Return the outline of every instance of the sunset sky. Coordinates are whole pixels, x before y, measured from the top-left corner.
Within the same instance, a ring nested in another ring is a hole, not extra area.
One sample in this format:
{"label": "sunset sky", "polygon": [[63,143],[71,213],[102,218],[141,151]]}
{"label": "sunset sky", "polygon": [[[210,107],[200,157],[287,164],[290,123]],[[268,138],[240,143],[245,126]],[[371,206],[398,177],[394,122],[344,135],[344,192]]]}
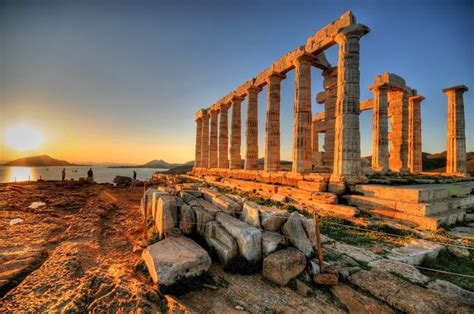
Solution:
{"label": "sunset sky", "polygon": [[[361,40],[361,99],[373,98],[368,89],[376,75],[386,71],[400,75],[426,99],[422,104],[423,151],[438,152],[446,149],[446,122],[447,98],[442,92],[443,88],[461,84],[467,85],[471,90],[465,94],[467,150],[474,150],[474,9],[473,1],[308,1],[10,1],[0,0],[0,161],[38,154],[46,154],[73,162],[100,162],[143,163],[153,159],[162,159],[172,162],[184,162],[194,159],[195,124],[194,115],[197,109],[209,106],[245,81],[256,75],[281,56],[305,42],[306,38],[347,11],[352,10],[359,22],[370,27],[372,31]],[[282,158],[291,160],[294,75],[291,71],[282,85]],[[17,147],[8,142],[7,132],[20,126],[29,128],[35,135],[29,148]],[[371,155],[371,111],[361,114],[362,155]],[[259,155],[263,158],[263,145],[266,92],[266,88],[259,95]],[[323,89],[320,70],[312,69],[313,114],[324,108],[315,101],[315,94]],[[326,52],[330,63],[336,65],[337,45]],[[242,109],[244,123],[246,107],[244,102]]]}

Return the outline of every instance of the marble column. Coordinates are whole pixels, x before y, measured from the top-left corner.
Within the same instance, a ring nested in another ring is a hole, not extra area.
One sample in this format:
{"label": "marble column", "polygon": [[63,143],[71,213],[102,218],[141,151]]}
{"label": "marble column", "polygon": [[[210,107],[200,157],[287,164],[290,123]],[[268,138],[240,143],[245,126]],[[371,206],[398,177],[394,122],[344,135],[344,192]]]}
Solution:
{"label": "marble column", "polygon": [[194,168],[198,168],[202,167],[202,163],[201,159],[202,155],[202,125],[203,123],[202,116],[198,116],[196,120],[196,134],[195,159]]}
{"label": "marble column", "polygon": [[443,92],[448,96],[448,121],[447,152],[446,174],[451,175],[457,175],[464,176],[467,174],[466,155],[465,121],[464,112],[464,108],[463,93],[468,91],[468,87],[464,85],[460,85],[444,89]]}
{"label": "marble column", "polygon": [[230,150],[230,169],[241,169],[241,104],[244,98],[235,96],[232,99],[232,116],[231,127]]}
{"label": "marble column", "polygon": [[311,149],[312,155],[313,157],[314,153],[318,153],[319,151],[319,133],[317,129],[317,121],[312,121],[311,141]]}
{"label": "marble column", "polygon": [[408,99],[409,104],[408,109],[408,152],[407,165],[410,173],[420,173],[422,170],[422,145],[421,122],[421,101],[425,99],[424,96],[410,96]]}
{"label": "marble column", "polygon": [[246,124],[246,151],[245,166],[245,170],[258,170],[258,93],[262,90],[254,85],[248,89],[247,94],[248,96]]}
{"label": "marble column", "polygon": [[330,182],[337,183],[346,178],[357,178],[361,177],[360,124],[359,120],[360,108],[360,83],[359,60],[360,38],[369,31],[368,27],[357,24],[342,29],[336,36],[335,40],[339,44],[337,94],[336,109],[334,159],[333,173]]}
{"label": "marble column", "polygon": [[265,152],[264,171],[278,171],[280,168],[280,82],[285,77],[277,73],[273,73],[267,77],[267,106],[265,130]]}
{"label": "marble column", "polygon": [[202,117],[202,131],[201,152],[201,167],[205,168],[209,168],[209,121],[210,117],[208,113],[206,112],[205,112]]}
{"label": "marble column", "polygon": [[229,168],[229,158],[228,154],[229,150],[228,143],[228,114],[229,104],[220,104],[219,123],[219,141],[218,168],[225,169]]}
{"label": "marble column", "polygon": [[389,167],[391,171],[403,173],[408,172],[408,94],[407,90],[400,89],[396,90],[392,90],[388,93],[389,107],[389,116],[391,124],[391,131],[389,135],[390,146],[389,157]]}
{"label": "marble column", "polygon": [[307,55],[303,55],[295,60],[295,96],[293,118],[293,155],[292,172],[299,173],[304,173],[311,172],[312,165],[311,158],[312,154],[311,149],[311,117],[311,57]]}
{"label": "marble column", "polygon": [[219,111],[216,109],[211,109],[210,114],[210,125],[209,158],[209,168],[217,168],[218,162],[218,117]]}
{"label": "marble column", "polygon": [[388,171],[388,161],[389,157],[388,146],[388,105],[387,94],[389,87],[386,85],[375,85],[370,88],[374,94],[373,103],[373,119],[372,142],[372,167],[374,171],[384,172]]}

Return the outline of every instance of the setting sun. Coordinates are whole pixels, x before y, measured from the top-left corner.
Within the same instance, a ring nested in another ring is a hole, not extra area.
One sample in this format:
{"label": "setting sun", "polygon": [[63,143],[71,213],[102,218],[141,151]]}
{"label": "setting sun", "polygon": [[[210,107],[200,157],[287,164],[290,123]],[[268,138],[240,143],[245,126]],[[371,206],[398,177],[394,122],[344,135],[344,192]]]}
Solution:
{"label": "setting sun", "polygon": [[38,130],[29,125],[25,124],[20,124],[14,126],[8,127],[5,132],[5,141],[6,145],[16,150],[22,151],[35,149],[39,147],[43,141],[43,137],[42,133]]}

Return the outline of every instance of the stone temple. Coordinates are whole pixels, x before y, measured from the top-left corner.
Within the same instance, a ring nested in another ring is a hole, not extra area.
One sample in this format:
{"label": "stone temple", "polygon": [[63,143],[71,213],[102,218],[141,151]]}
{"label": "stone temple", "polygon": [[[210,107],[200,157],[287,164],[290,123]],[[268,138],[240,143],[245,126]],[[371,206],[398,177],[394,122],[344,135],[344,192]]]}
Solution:
{"label": "stone temple", "polygon": [[[400,76],[385,72],[375,77],[372,85],[367,87],[373,94],[373,99],[360,100],[359,41],[370,31],[369,27],[357,23],[354,15],[349,11],[308,38],[305,44],[291,51],[254,77],[247,81],[206,109],[199,109],[196,114],[196,145],[195,166],[191,175],[221,186],[252,192],[275,200],[296,202],[307,210],[339,215],[354,215],[360,211],[411,222],[423,229],[435,230],[440,226],[463,220],[466,208],[474,206],[473,183],[467,173],[465,127],[463,95],[469,89],[463,85],[443,89],[448,99],[447,165],[445,174],[424,173],[422,167],[421,105],[424,98]],[[286,171],[281,168],[280,153],[280,84],[290,70],[295,70],[295,90],[293,126],[293,156],[291,169]],[[359,114],[366,110],[372,110],[373,123],[371,164],[361,158]],[[258,163],[258,94],[266,84],[267,94],[265,126],[264,168]],[[314,95],[318,103],[324,106],[324,111],[312,115],[311,66],[321,69],[324,91]],[[325,56],[325,49],[338,44],[338,65],[330,65]],[[245,116],[245,138],[242,146],[242,120],[241,103],[246,97],[248,106]],[[323,151],[319,151],[319,134],[324,134]],[[241,154],[244,145],[245,156]]]}

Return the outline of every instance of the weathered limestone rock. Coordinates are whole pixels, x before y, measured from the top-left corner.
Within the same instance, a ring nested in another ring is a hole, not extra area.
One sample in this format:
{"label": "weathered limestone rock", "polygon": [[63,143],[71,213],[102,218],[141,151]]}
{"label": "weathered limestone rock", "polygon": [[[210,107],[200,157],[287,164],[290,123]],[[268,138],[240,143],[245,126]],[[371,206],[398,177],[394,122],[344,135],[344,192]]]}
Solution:
{"label": "weathered limestone rock", "polygon": [[443,89],[443,92],[448,96],[448,132],[447,155],[446,173],[449,175],[466,175],[467,171],[466,158],[466,149],[465,126],[464,108],[463,93],[469,90],[466,85],[461,85]]}
{"label": "weathered limestone rock", "polygon": [[288,237],[291,244],[297,248],[307,256],[310,256],[314,251],[312,247],[311,243],[306,234],[304,229],[302,220],[299,214],[294,211],[290,216],[287,221],[282,228],[283,234]]}
{"label": "weathered limestone rock", "polygon": [[260,223],[260,217],[259,213],[260,207],[259,205],[255,203],[250,201],[246,201],[243,205],[243,209],[241,214],[240,219],[241,220],[252,226],[257,228],[261,228]]}
{"label": "weathered limestone rock", "polygon": [[267,77],[267,89],[268,93],[267,98],[267,107],[265,131],[265,150],[264,171],[278,171],[280,168],[280,83],[284,76],[274,73]]}
{"label": "weathered limestone rock", "polygon": [[448,253],[457,257],[469,257],[470,255],[470,253],[468,249],[460,247],[448,245],[446,248]]}
{"label": "weathered limestone rock", "polygon": [[470,227],[466,227],[460,226],[459,227],[455,227],[448,231],[448,235],[449,234],[455,237],[469,239],[474,240],[474,228]]}
{"label": "weathered limestone rock", "polygon": [[145,249],[142,253],[142,257],[154,282],[166,286],[175,284],[177,279],[193,277],[199,275],[208,269],[211,264],[211,259],[205,250],[189,238],[183,237],[171,237],[154,244]]}
{"label": "weathered limestone rock", "polygon": [[217,110],[210,110],[210,129],[209,152],[209,168],[217,168],[218,162],[218,115],[219,111]]}
{"label": "weathered limestone rock", "polygon": [[287,242],[287,238],[278,233],[274,232],[263,231],[262,234],[262,252],[264,256],[267,256],[275,251],[280,247],[286,246],[288,241]]}
{"label": "weathered limestone rock", "polygon": [[233,236],[237,243],[239,248],[239,253],[251,264],[255,264],[259,262],[261,258],[261,232],[260,230],[224,213],[216,213],[216,219],[222,226],[225,230]]}
{"label": "weathered limestone rock", "polygon": [[161,196],[158,200],[156,211],[155,224],[157,232],[161,238],[165,237],[172,233],[178,221],[177,216],[177,210],[176,201],[175,197],[171,196]]}
{"label": "weathered limestone rock", "polygon": [[208,245],[214,250],[220,261],[225,268],[230,267],[235,260],[238,254],[238,245],[234,239],[217,221],[207,223],[206,230],[205,238]]}
{"label": "weathered limestone rock", "polygon": [[377,301],[355,290],[344,284],[339,284],[341,285],[334,286],[330,288],[332,293],[334,294],[339,301],[345,305],[350,313],[369,313],[373,314],[386,313],[394,313],[396,312],[386,305],[381,304]]}
{"label": "weathered limestone rock", "polygon": [[241,204],[222,194],[216,191],[206,188],[200,188],[200,190],[203,194],[204,199],[209,202],[210,202],[225,212],[234,214],[236,212],[240,212],[242,208]]}
{"label": "weathered limestone rock", "polygon": [[230,169],[241,169],[241,102],[243,101],[243,97],[236,97],[236,96],[232,98],[232,111],[231,132],[230,155]]}
{"label": "weathered limestone rock", "polygon": [[409,115],[408,122],[408,162],[407,160],[409,171],[412,173],[420,173],[422,170],[422,143],[421,120],[421,101],[425,99],[423,96],[416,95],[418,96],[409,96],[409,106],[408,111]]}
{"label": "weathered limestone rock", "polygon": [[333,246],[334,249],[339,253],[344,254],[358,261],[367,263],[372,262],[376,260],[381,258],[381,257],[369,251],[362,248],[347,244],[339,242],[335,242]]}
{"label": "weathered limestone rock", "polygon": [[189,235],[194,233],[196,229],[196,216],[194,210],[188,205],[184,205],[179,208],[180,215],[179,216],[179,227],[182,233],[186,235]]}
{"label": "weathered limestone rock", "polygon": [[385,83],[381,85],[375,85],[370,88],[374,92],[373,111],[373,121],[372,144],[372,168],[376,171],[384,172],[388,170],[389,149],[388,142],[388,106],[387,95],[388,87]]}
{"label": "weathered limestone rock", "polygon": [[201,236],[205,236],[206,226],[207,223],[215,220],[214,216],[210,214],[205,210],[200,207],[197,206],[193,206],[192,209],[194,210],[196,218],[196,232]]}
{"label": "weathered limestone rock", "polygon": [[206,112],[202,118],[202,126],[201,147],[201,167],[205,168],[209,168],[209,121],[210,117],[206,110]]}
{"label": "weathered limestone rock", "polygon": [[150,191],[151,201],[151,215],[149,216],[147,214],[147,217],[150,217],[150,216],[154,219],[156,219],[156,213],[158,205],[158,201],[160,197],[167,196],[169,196],[169,194],[165,192],[161,192],[156,189],[156,192],[154,188],[153,191]]}
{"label": "weathered limestone rock", "polygon": [[141,201],[140,211],[143,217],[145,214],[146,211],[146,216],[150,218],[152,217],[153,193],[158,191],[155,189],[147,189]]}
{"label": "weathered limestone rock", "polygon": [[266,278],[279,285],[283,286],[287,285],[290,279],[294,278],[304,271],[306,264],[306,259],[304,255],[299,251],[293,248],[289,248],[287,249],[278,251],[266,257],[263,262],[263,270],[262,275]]}
{"label": "weathered limestone rock", "polygon": [[402,247],[392,249],[391,252],[387,256],[388,258],[399,262],[403,262],[412,265],[420,265],[424,262],[427,257],[432,259],[436,258],[440,251],[444,249],[444,246],[435,243],[420,239],[413,239],[410,243],[406,244]]}
{"label": "weathered limestone rock", "polygon": [[271,231],[275,231],[279,230],[282,224],[286,222],[290,215],[287,211],[278,209],[274,207],[266,207],[262,206],[260,209],[260,219],[261,225],[264,230]]}
{"label": "weathered limestone rock", "polygon": [[287,196],[279,194],[274,194],[271,196],[271,200],[275,201],[276,202],[285,203],[287,200]]}
{"label": "weathered limestone rock", "polygon": [[229,154],[228,145],[228,114],[229,104],[223,104],[220,106],[219,123],[219,130],[218,137],[219,135],[218,164],[218,168],[225,169],[229,168],[229,161],[228,152]]}
{"label": "weathered limestone rock", "polygon": [[448,297],[456,302],[468,305],[474,308],[474,292],[463,289],[456,285],[450,282],[438,279],[436,279],[427,284],[427,288],[436,293],[437,293],[443,297]]}
{"label": "weathered limestone rock", "polygon": [[248,96],[247,109],[246,132],[246,151],[245,170],[258,170],[258,93],[262,89],[252,85],[248,88],[247,92]]}
{"label": "weathered limestone rock", "polygon": [[423,285],[427,284],[430,280],[430,278],[420,273],[418,269],[413,266],[412,265],[387,259],[379,259],[369,263],[369,266],[373,269],[381,272],[385,272],[394,273],[408,280],[413,283]]}

